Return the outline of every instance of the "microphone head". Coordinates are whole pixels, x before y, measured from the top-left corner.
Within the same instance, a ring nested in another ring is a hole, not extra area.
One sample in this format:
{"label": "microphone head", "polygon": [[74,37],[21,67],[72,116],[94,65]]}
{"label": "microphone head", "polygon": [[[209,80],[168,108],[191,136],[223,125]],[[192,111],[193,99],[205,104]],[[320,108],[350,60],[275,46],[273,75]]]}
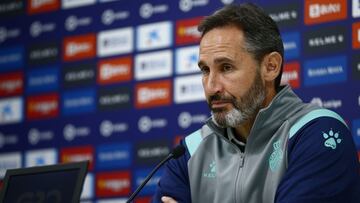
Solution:
{"label": "microphone head", "polygon": [[177,146],[173,149],[171,153],[173,156],[173,158],[177,159],[178,158],[182,156],[185,152],[185,147],[181,145],[179,145]]}

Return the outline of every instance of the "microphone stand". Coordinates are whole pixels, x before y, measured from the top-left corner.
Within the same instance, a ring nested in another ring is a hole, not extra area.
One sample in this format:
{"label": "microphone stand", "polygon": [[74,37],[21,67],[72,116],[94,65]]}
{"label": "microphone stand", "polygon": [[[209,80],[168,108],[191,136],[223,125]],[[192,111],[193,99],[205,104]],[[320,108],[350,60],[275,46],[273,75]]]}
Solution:
{"label": "microphone stand", "polygon": [[163,164],[169,160],[174,157],[174,154],[170,153],[167,157],[160,162],[150,173],[142,183],[136,190],[129,198],[126,202],[127,203],[131,203],[131,202],[141,190],[145,185],[151,178],[154,174]]}

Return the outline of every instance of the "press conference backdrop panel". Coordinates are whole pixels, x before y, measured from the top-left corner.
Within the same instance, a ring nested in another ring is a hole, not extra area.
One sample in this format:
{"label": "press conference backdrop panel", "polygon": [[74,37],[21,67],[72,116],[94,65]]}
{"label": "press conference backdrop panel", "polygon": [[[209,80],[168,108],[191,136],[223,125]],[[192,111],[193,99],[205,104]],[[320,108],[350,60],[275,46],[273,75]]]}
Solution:
{"label": "press conference backdrop panel", "polygon": [[[125,199],[141,182],[157,161],[164,157],[181,138],[199,128],[209,115],[201,83],[201,75],[197,67],[199,34],[196,29],[200,19],[226,4],[241,1],[227,0],[136,0],[1,0],[0,5],[0,178],[4,177],[5,169],[68,162],[80,160],[91,160],[82,196],[84,202],[109,202]],[[285,65],[282,83],[289,83],[304,101],[314,103],[340,113],[349,125],[360,155],[360,0],[348,0],[262,1],[253,1],[262,6],[280,26],[285,48]],[[148,202],[159,178],[158,172],[141,193],[137,202]]]}

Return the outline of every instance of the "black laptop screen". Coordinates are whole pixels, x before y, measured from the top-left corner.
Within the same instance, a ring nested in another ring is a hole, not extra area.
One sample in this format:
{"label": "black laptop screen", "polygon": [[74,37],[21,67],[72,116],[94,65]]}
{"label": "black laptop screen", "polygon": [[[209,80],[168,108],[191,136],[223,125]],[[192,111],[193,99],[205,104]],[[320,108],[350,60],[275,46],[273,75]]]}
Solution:
{"label": "black laptop screen", "polygon": [[4,202],[13,202],[24,203],[33,202],[50,203],[54,203],[71,202],[76,185],[77,179],[80,171],[76,169],[70,169],[55,172],[57,171],[30,174],[16,175],[10,176],[9,183],[4,200]]}

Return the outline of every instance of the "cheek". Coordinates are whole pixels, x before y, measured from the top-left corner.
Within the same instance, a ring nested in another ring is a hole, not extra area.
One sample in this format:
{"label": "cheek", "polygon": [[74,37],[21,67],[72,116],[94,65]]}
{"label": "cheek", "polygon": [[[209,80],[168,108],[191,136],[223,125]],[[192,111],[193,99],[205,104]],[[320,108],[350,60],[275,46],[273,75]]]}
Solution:
{"label": "cheek", "polygon": [[247,91],[250,88],[251,84],[247,78],[247,80],[243,79],[240,79],[239,77],[236,79],[227,79],[225,85],[224,83],[225,88],[228,93],[236,98],[241,98]]}

